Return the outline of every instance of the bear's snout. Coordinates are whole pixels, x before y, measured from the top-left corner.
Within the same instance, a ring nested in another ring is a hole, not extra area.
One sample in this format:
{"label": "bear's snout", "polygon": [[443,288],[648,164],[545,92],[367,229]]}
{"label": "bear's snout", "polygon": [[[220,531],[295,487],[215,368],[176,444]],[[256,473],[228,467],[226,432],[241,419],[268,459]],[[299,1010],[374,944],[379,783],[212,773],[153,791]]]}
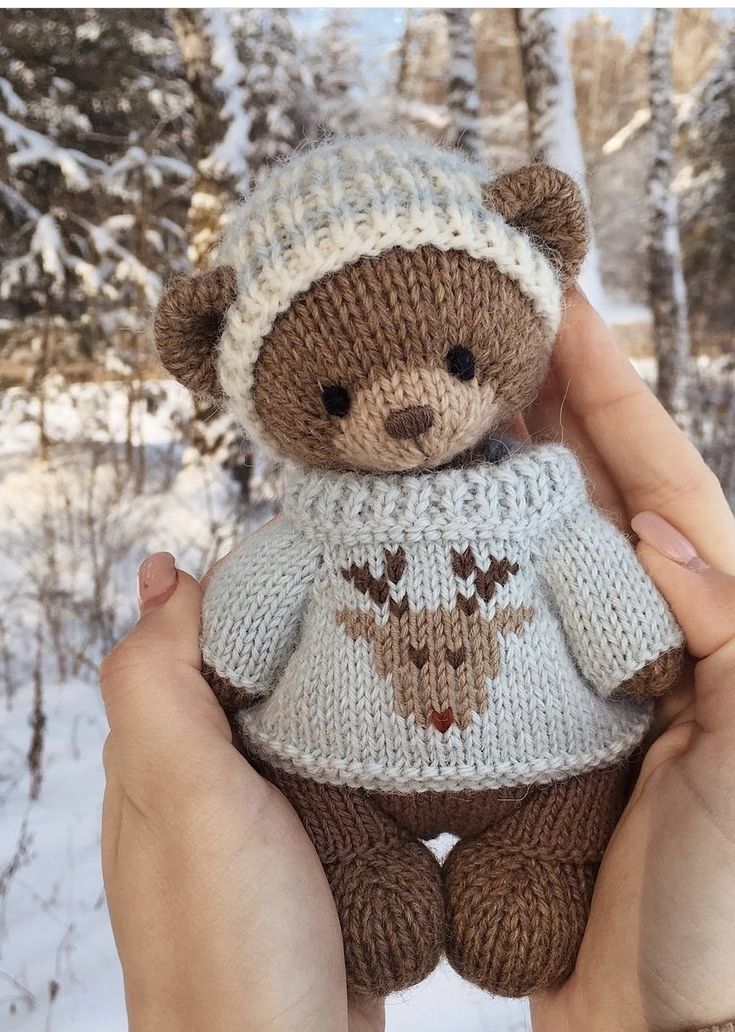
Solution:
{"label": "bear's snout", "polygon": [[433,426],[435,419],[434,411],[428,406],[422,405],[414,405],[389,413],[385,420],[385,428],[389,435],[398,440],[415,438],[426,432]]}

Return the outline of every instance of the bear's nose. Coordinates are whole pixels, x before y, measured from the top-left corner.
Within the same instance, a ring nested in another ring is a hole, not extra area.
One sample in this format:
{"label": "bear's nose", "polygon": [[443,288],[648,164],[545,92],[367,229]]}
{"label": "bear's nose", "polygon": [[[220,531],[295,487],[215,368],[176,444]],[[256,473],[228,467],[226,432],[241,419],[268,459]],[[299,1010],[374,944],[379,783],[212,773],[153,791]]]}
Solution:
{"label": "bear's nose", "polygon": [[388,433],[396,439],[406,439],[418,437],[432,427],[435,418],[433,411],[429,406],[420,406],[416,405],[404,408],[390,413],[385,419],[385,426]]}

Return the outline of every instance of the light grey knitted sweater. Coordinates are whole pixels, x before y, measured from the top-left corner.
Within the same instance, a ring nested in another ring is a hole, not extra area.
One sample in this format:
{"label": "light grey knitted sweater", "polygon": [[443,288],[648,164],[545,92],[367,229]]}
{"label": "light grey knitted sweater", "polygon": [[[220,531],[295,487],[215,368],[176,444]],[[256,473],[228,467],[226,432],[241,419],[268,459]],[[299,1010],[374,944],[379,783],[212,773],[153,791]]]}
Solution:
{"label": "light grey knitted sweater", "polygon": [[368,475],[290,470],[283,518],[250,537],[216,572],[207,589],[203,611],[203,655],[216,672],[253,697],[239,717],[248,748],[274,764],[321,781],[394,792],[476,789],[550,781],[614,761],[638,745],[650,721],[650,706],[608,699],[621,683],[663,653],[682,644],[679,628],[624,537],[590,504],[576,459],[562,446],[543,446],[517,452],[503,462],[415,475]]}

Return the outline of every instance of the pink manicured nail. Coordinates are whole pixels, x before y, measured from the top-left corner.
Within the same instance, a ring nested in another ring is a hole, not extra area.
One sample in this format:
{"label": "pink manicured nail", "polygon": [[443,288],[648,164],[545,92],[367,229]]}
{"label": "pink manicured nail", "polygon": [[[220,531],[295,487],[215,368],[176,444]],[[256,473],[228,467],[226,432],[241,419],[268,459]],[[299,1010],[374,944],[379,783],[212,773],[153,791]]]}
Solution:
{"label": "pink manicured nail", "polygon": [[662,517],[653,512],[645,511],[636,515],[631,522],[631,526],[638,538],[668,558],[690,570],[700,572],[709,567],[701,558],[690,541]]}
{"label": "pink manicured nail", "polygon": [[174,592],[178,581],[178,572],[176,568],[174,556],[167,552],[160,552],[153,554],[144,560],[138,571],[138,597],[141,614],[143,614],[164,604]]}

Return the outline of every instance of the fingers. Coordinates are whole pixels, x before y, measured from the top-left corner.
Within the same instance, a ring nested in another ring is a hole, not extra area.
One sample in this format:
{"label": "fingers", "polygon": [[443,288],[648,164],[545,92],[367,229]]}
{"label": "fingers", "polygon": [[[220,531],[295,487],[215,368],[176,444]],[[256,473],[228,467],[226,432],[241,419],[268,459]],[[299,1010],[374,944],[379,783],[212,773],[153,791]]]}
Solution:
{"label": "fingers", "polygon": [[175,568],[173,557],[161,552],[144,563],[138,576],[142,616],[131,632],[104,660],[100,673],[101,690],[111,730],[109,750],[117,776],[128,784],[131,779],[139,784],[158,785],[188,769],[194,776],[197,765],[210,763],[213,743],[225,744],[232,751],[229,724],[201,674],[199,642],[201,590],[196,580]]}
{"label": "fingers", "polygon": [[692,544],[675,528],[654,513],[641,513],[632,521],[634,529],[641,539],[638,552],[642,562],[668,602],[685,635],[690,653],[700,660],[695,672],[695,708],[697,723],[708,730],[735,729],[735,577],[707,565],[697,554]]}
{"label": "fingers", "polygon": [[684,532],[707,561],[735,574],[735,519],[716,480],[696,451],[646,386],[617,345],[607,325],[577,290],[568,294],[568,307],[553,358],[557,381],[568,385],[565,404],[569,407],[613,481],[629,514],[647,510],[658,512]]}
{"label": "fingers", "polygon": [[638,548],[639,557],[671,608],[685,635],[689,651],[698,659],[709,656],[735,638],[735,577],[707,566],[702,569],[690,568],[673,561],[643,542]]}

